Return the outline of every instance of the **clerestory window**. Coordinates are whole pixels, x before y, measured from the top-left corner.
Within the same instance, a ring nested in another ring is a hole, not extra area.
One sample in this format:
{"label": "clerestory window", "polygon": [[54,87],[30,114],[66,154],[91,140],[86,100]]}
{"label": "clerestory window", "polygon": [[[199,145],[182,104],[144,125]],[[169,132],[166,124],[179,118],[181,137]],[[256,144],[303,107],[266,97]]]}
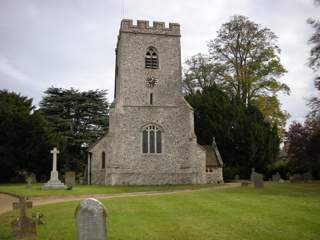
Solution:
{"label": "clerestory window", "polygon": [[145,68],[153,69],[157,69],[159,65],[158,55],[156,49],[153,47],[149,47],[146,54],[145,59]]}
{"label": "clerestory window", "polygon": [[162,153],[162,133],[161,129],[157,126],[153,125],[149,125],[145,127],[144,126],[142,133],[142,149],[143,153]]}

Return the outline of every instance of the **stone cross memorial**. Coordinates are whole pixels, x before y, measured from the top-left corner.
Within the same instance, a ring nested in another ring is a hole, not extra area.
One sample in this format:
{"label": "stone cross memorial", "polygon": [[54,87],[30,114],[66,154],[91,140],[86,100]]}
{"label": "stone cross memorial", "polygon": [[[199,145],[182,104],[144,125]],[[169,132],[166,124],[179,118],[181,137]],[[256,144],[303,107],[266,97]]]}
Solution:
{"label": "stone cross memorial", "polygon": [[12,235],[15,239],[18,238],[35,238],[36,236],[36,224],[34,220],[26,216],[26,209],[32,207],[32,202],[30,201],[26,201],[26,197],[19,197],[19,202],[14,202],[13,205],[13,209],[19,209],[19,217],[11,222],[11,227]]}
{"label": "stone cross memorial", "polygon": [[45,184],[43,186],[44,189],[58,189],[63,188],[66,186],[58,179],[57,162],[57,154],[61,153],[60,152],[55,146],[54,149],[50,151],[53,155],[53,167],[50,176],[50,180]]}
{"label": "stone cross memorial", "polygon": [[102,203],[97,200],[93,198],[87,198],[89,199],[82,200],[79,205],[76,209],[75,213],[77,232],[77,240],[107,240],[107,231],[106,220],[107,214],[105,209]]}

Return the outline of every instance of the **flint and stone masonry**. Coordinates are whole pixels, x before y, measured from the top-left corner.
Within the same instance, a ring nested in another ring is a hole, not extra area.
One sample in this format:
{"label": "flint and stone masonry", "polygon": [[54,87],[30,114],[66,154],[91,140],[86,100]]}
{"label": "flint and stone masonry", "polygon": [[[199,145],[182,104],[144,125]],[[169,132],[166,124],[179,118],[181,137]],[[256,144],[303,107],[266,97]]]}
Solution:
{"label": "flint and stone masonry", "polygon": [[93,184],[127,185],[158,184],[198,184],[206,182],[206,150],[197,144],[194,130],[194,124],[193,109],[184,99],[182,92],[180,30],[180,24],[170,23],[167,29],[164,22],[153,22],[153,26],[149,26],[149,21],[137,21],[137,25],[133,24],[132,20],[122,20],[119,32],[116,53],[115,86],[115,98],[110,108],[109,131],[96,143],[89,148],[88,163],[88,174],[89,182]]}

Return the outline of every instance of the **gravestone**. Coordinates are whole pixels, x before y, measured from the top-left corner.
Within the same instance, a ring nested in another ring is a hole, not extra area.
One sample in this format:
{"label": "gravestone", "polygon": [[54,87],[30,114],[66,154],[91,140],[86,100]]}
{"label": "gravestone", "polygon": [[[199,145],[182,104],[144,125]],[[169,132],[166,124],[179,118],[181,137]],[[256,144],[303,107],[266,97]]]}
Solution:
{"label": "gravestone", "polygon": [[107,240],[107,231],[106,220],[107,214],[105,209],[102,203],[97,200],[93,198],[89,198],[80,202],[80,203],[75,212],[76,223],[77,231],[77,240]]}
{"label": "gravestone", "polygon": [[241,184],[242,187],[246,187],[250,185],[250,181],[242,181]]}
{"label": "gravestone", "polygon": [[62,189],[66,186],[58,179],[57,162],[57,154],[61,153],[60,152],[55,146],[54,149],[50,151],[53,155],[53,165],[52,170],[50,174],[50,180],[45,184],[43,186],[44,189]]}
{"label": "gravestone", "polygon": [[44,215],[42,213],[36,212],[37,213],[33,213],[32,216],[32,217],[37,225],[45,224],[44,223],[44,219],[43,221]]}
{"label": "gravestone", "polygon": [[279,182],[281,178],[281,174],[280,176],[279,172],[275,173],[277,174],[272,175],[272,181]]}
{"label": "gravestone", "polygon": [[255,168],[252,168],[251,171],[250,177],[250,181],[253,181],[253,175],[255,172]]}
{"label": "gravestone", "polygon": [[26,197],[22,196],[24,197],[19,197],[19,202],[14,202],[13,205],[13,209],[19,209],[19,217],[11,222],[11,228],[12,236],[15,238],[35,238],[36,236],[36,224],[34,220],[26,216],[26,208],[31,208],[32,206],[32,202],[26,200]]}
{"label": "gravestone", "polygon": [[32,183],[36,183],[37,182],[36,178],[36,174],[32,173],[28,176],[32,179]]}
{"label": "gravestone", "polygon": [[27,176],[26,179],[27,184],[27,188],[31,188],[32,186],[32,177],[31,176]]}
{"label": "gravestone", "polygon": [[75,185],[75,172],[73,171],[69,171],[65,173],[65,185],[68,187],[74,187]]}
{"label": "gravestone", "polygon": [[305,173],[303,175],[303,180],[304,182],[308,182],[312,180],[312,174],[309,172]]}
{"label": "gravestone", "polygon": [[263,175],[256,172],[255,172],[253,173],[252,174],[252,180],[254,184],[254,187],[257,188],[263,188],[264,186],[264,182]]}
{"label": "gravestone", "polygon": [[237,173],[235,176],[235,181],[239,181],[240,177]]}
{"label": "gravestone", "polygon": [[294,182],[292,183],[297,182],[301,182],[303,180],[303,176],[300,174],[292,174],[294,175],[290,176],[290,182]]}

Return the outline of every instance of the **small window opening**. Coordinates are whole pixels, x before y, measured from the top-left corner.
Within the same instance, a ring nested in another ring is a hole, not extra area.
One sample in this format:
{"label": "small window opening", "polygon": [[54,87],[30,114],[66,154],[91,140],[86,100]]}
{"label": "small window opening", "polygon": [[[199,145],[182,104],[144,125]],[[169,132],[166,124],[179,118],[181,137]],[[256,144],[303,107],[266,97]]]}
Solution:
{"label": "small window opening", "polygon": [[101,168],[104,169],[105,169],[105,152],[102,152],[102,159]]}
{"label": "small window opening", "polygon": [[150,105],[153,105],[153,93],[150,93]]}

